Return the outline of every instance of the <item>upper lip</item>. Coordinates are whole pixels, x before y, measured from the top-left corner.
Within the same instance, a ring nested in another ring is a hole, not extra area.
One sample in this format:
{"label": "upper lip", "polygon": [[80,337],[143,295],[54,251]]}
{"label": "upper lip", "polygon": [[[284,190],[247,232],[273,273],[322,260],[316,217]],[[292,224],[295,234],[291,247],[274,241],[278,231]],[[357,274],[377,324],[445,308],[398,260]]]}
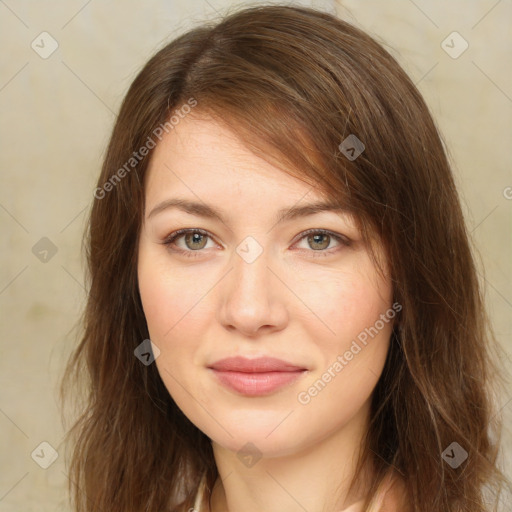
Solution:
{"label": "upper lip", "polygon": [[250,373],[279,372],[290,372],[302,370],[305,370],[306,368],[298,366],[286,361],[271,357],[260,357],[251,359],[239,356],[235,357],[231,357],[219,360],[209,366],[209,368],[220,371],[228,371]]}

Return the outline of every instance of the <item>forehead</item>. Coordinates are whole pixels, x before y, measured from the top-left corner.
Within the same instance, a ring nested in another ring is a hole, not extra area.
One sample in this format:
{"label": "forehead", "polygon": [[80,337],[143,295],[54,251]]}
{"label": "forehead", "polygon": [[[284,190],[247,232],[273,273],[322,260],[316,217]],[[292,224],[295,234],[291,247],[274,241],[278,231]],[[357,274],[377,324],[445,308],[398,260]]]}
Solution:
{"label": "forehead", "polygon": [[318,187],[287,173],[250,151],[228,126],[209,117],[199,117],[190,115],[183,119],[169,133],[165,133],[153,152],[145,178],[146,198],[151,200],[161,196],[171,190],[185,192],[189,195],[202,193],[211,196],[217,193],[227,193],[236,194],[258,192],[260,201],[270,198],[271,191],[279,190],[280,194],[290,195],[298,199],[308,193],[308,198],[314,197],[318,199],[325,196]]}

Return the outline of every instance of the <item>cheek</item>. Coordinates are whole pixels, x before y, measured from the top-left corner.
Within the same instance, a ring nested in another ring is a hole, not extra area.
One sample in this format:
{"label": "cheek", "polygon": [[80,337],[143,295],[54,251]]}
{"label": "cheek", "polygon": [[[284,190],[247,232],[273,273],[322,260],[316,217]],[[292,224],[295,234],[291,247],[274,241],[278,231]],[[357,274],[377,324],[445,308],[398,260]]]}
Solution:
{"label": "cheek", "polygon": [[176,321],[176,317],[180,304],[176,297],[174,286],[164,273],[159,271],[157,266],[148,266],[143,264],[139,266],[139,287],[143,308],[151,338],[156,343],[164,338],[166,332],[170,330]]}
{"label": "cheek", "polygon": [[199,399],[203,394],[196,389],[195,375],[201,364],[201,344],[212,321],[212,308],[208,292],[217,282],[210,276],[199,276],[195,266],[180,266],[179,272],[173,269],[166,255],[146,248],[146,252],[142,251],[139,256],[138,276],[141,299],[151,341],[158,347],[160,353],[155,362],[159,373],[169,393],[186,414],[194,411],[188,390],[195,389]]}
{"label": "cheek", "polygon": [[160,353],[155,362],[159,373],[169,393],[182,409],[186,407],[186,401],[191,397],[183,390],[190,388],[191,370],[194,364],[194,357],[200,345],[200,333],[205,331],[203,325],[205,312],[199,299],[203,294],[195,286],[191,286],[191,281],[174,275],[162,257],[158,262],[158,255],[152,258],[142,254],[139,261],[138,274],[141,299],[151,341],[158,347]]}
{"label": "cheek", "polygon": [[[352,274],[321,284],[327,295],[314,294],[318,309],[314,312],[325,321],[329,328],[324,335],[315,337],[312,323],[310,338],[315,341],[318,364],[309,379],[305,382],[297,396],[298,403],[305,407],[304,411],[316,411],[309,415],[307,421],[314,430],[333,429],[352,418],[369,399],[382,372],[388,352],[392,321],[384,322],[379,320],[391,307],[392,295],[391,286]],[[374,329],[377,321],[380,328]]]}
{"label": "cheek", "polygon": [[309,324],[311,330],[317,329],[317,335],[311,339],[322,340],[329,353],[333,350],[344,350],[357,335],[373,325],[382,313],[386,312],[391,305],[392,297],[391,285],[387,282],[377,278],[376,274],[353,270],[349,272],[327,273],[317,276],[314,287],[310,282],[302,282],[297,289],[297,295],[304,298],[304,303],[311,312]]}
{"label": "cheek", "polygon": [[180,331],[188,332],[191,337],[195,335],[193,331],[199,327],[198,323],[204,314],[201,302],[204,293],[198,283],[197,276],[192,275],[192,267],[189,267],[190,273],[182,268],[179,274],[173,271],[164,252],[144,248],[139,255],[138,274],[139,288],[143,308],[151,338],[161,349],[170,344],[176,337],[176,333]]}

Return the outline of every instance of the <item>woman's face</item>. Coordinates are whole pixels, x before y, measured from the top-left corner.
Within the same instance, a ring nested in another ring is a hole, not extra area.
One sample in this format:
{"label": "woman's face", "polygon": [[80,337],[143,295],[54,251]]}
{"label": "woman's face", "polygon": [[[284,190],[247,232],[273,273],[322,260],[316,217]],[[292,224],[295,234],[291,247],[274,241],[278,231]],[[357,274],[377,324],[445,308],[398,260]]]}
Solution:
{"label": "woman's face", "polygon": [[[146,179],[146,211],[140,239],[138,269],[140,292],[151,340],[160,352],[155,362],[167,390],[185,415],[214,442],[234,452],[250,445],[267,456],[290,454],[310,447],[354,424],[354,418],[367,418],[370,397],[384,366],[394,315],[390,280],[380,277],[370,259],[353,219],[343,211],[302,209],[322,199],[316,189],[288,175],[248,151],[230,130],[210,119],[198,120],[189,115],[161,140],[154,151]],[[170,241],[170,235],[181,229],[190,230]]]}

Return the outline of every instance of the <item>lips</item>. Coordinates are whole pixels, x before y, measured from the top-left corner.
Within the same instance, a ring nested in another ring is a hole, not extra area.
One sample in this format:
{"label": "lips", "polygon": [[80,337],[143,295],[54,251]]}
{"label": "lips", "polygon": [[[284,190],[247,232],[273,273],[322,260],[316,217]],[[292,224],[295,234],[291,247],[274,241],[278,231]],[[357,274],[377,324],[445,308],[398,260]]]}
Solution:
{"label": "lips", "polygon": [[289,372],[303,370],[307,369],[276,358],[268,357],[263,357],[252,359],[248,359],[240,356],[238,357],[233,357],[220,360],[211,365],[210,368],[220,371],[228,371],[250,373],[281,372]]}
{"label": "lips", "polygon": [[307,372],[307,368],[296,365],[276,358],[268,357],[262,357],[251,359],[238,356],[224,359],[217,361],[208,367],[213,373],[220,383],[231,390],[243,395],[252,396],[266,395],[274,392],[284,387],[299,378]]}

